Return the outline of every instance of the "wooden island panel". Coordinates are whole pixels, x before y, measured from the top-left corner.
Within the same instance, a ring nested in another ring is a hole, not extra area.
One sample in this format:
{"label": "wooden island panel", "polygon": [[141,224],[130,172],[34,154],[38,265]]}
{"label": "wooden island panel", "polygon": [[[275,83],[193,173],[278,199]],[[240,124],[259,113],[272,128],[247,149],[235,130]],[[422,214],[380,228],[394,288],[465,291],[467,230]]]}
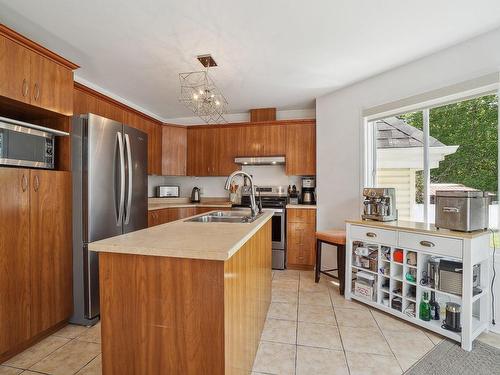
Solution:
{"label": "wooden island panel", "polygon": [[103,375],[152,374],[214,375],[250,373],[271,298],[271,225],[270,220],[261,228],[228,260],[223,261],[110,253],[99,252]]}

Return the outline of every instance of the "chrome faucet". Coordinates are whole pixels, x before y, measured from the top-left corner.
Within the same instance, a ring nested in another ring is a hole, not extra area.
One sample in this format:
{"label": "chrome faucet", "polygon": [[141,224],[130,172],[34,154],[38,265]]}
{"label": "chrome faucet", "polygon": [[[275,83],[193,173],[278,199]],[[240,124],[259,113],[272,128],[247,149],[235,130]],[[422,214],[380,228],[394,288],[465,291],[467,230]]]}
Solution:
{"label": "chrome faucet", "polygon": [[229,191],[233,178],[238,175],[242,175],[245,179],[246,176],[250,182],[250,204],[251,214],[252,218],[256,218],[258,209],[256,202],[255,193],[255,187],[253,182],[253,178],[248,173],[241,171],[238,170],[234,172],[227,178],[224,189]]}

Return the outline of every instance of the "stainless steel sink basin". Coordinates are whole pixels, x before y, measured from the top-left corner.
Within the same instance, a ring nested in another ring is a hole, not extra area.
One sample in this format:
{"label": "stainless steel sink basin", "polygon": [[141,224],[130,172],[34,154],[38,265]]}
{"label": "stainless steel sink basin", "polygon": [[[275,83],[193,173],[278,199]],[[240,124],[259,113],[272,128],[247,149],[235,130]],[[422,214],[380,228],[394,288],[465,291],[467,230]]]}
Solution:
{"label": "stainless steel sink basin", "polygon": [[250,223],[254,221],[262,215],[258,214],[254,219],[249,215],[248,215],[243,212],[227,211],[218,211],[195,217],[185,220],[187,222],[217,223]]}

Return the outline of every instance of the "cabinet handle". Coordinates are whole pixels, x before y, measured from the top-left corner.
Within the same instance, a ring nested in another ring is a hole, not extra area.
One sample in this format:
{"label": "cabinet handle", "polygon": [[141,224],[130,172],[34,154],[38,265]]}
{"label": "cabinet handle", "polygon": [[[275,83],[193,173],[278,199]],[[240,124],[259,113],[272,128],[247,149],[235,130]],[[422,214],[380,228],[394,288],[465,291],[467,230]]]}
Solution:
{"label": "cabinet handle", "polygon": [[420,241],[420,245],[426,247],[433,247],[436,245],[432,242],[428,241],[423,240],[425,241]]}
{"label": "cabinet handle", "polygon": [[38,84],[39,83],[35,83],[34,88],[34,98],[36,102],[39,99],[40,95],[40,88]]}
{"label": "cabinet handle", "polygon": [[27,192],[26,191],[28,187],[28,182],[26,177],[27,176],[23,174],[22,176],[21,183],[21,187],[23,192]]}
{"label": "cabinet handle", "polygon": [[38,192],[40,186],[39,177],[36,175],[35,174],[33,186],[34,187],[34,191],[37,192]]}
{"label": "cabinet handle", "polygon": [[367,232],[366,235],[368,237],[373,238],[377,237],[377,234],[372,232]]}
{"label": "cabinet handle", "polygon": [[28,94],[28,84],[26,79],[23,79],[22,88],[22,93],[23,97],[26,97]]}

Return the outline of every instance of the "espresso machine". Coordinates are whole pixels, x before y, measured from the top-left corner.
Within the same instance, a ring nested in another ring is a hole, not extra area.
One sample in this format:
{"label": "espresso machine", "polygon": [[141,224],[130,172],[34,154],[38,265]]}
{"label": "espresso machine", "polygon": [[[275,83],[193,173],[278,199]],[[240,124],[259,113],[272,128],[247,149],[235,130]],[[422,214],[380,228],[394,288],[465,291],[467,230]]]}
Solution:
{"label": "espresso machine", "polygon": [[389,221],[397,220],[396,197],[395,188],[363,188],[364,203],[363,201],[364,211],[362,215],[362,219],[366,220]]}
{"label": "espresso machine", "polygon": [[315,178],[313,177],[306,177],[302,178],[302,188],[301,203],[303,204],[312,205],[316,204],[315,191]]}

